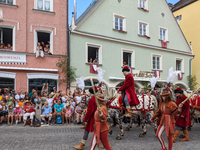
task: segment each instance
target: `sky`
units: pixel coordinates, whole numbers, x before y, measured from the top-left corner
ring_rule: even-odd
[[[76,0],[77,2],[77,17],[79,17],[86,9],[94,0]],[[69,24],[71,24],[71,21],[72,13],[74,10],[74,0],[69,0]],[[167,0],[168,3],[170,3],[174,4],[178,2],[180,0]]]

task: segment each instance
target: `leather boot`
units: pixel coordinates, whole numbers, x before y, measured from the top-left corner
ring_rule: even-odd
[[[173,136],[173,142],[175,143],[178,136],[180,132],[181,131],[176,130]]]
[[[83,150],[85,146],[86,140],[81,139],[83,140],[81,141],[80,145],[74,146],[75,149],[79,150]]]
[[[189,135],[187,129],[183,130],[183,131],[185,138],[184,138],[179,141],[189,141]]]
[[[126,107],[127,111],[126,117],[131,117],[132,115],[131,114],[131,110],[130,106],[128,106]]]

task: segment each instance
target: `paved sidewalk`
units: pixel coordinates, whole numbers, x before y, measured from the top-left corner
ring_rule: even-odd
[[[80,126],[76,126],[72,125],[68,126],[64,125],[64,126],[59,125],[55,126],[43,127],[22,127],[22,123],[21,125],[5,126],[0,127],[0,150],[74,150],[72,146],[79,144],[82,138],[84,129],[80,129]],[[122,140],[119,141],[114,138],[119,134],[119,130],[118,126],[113,129],[113,135],[109,135],[110,144],[113,150],[160,150],[160,144],[154,134],[153,130],[149,125],[147,135],[143,138],[138,137],[139,133],[142,131],[141,128],[132,127],[131,131],[125,131],[125,135]],[[199,139],[200,131],[200,124],[196,124],[189,133],[190,137],[190,142],[182,142],[178,141],[173,145],[173,150],[200,150],[200,143]],[[85,148],[85,150],[89,150],[92,136],[92,133],[91,133]],[[167,142],[166,138],[165,133],[163,135],[165,143]]]

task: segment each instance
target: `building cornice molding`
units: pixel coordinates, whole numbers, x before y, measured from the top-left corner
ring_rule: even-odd
[[[76,34],[78,35],[90,37],[99,39],[106,40],[114,42],[126,44],[142,47],[146,48],[153,49],[161,51],[175,53],[184,55],[193,56],[193,54],[188,52],[183,52],[183,51],[171,49],[159,47],[158,46],[148,45],[147,44],[139,43],[131,41],[119,39],[111,37],[100,35],[90,33],[79,31],[75,30],[77,31],[71,31],[71,34]]]
[[[11,70],[23,70],[28,71],[26,70],[31,71],[40,71],[53,72],[58,72],[58,69],[54,69],[40,68],[32,68],[18,67],[12,67],[0,66],[0,69]]]

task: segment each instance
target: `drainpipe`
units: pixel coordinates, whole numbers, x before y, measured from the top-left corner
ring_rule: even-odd
[[[193,55],[191,59],[189,61],[189,76],[191,77],[192,74],[191,71],[192,60],[194,59],[195,55]],[[189,86],[191,90],[191,82],[189,82],[190,85]]]
[[[70,40],[69,39],[69,26],[68,22],[69,16],[69,9],[68,11],[69,5],[69,0],[67,0],[67,16],[66,20],[67,24],[67,55],[69,59],[67,60],[70,60],[70,56],[69,45]],[[67,62],[67,67],[70,66],[70,61]],[[70,86],[70,84],[66,86],[69,88]]]

